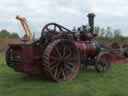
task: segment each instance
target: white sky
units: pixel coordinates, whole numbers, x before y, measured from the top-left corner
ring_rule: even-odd
[[[23,34],[23,30],[19,23],[15,18],[16,15],[18,15],[26,17],[28,21],[31,28],[32,32],[35,32],[36,35],[40,36],[41,31],[44,25],[50,22],[55,22],[61,24],[66,27],[71,29],[74,26],[81,26],[82,24],[86,24],[88,23],[86,15],[90,12],[94,12],[96,14],[95,25],[103,27],[110,26],[114,29],[121,29],[123,33],[123,34],[128,36],[128,0],[0,0],[0,29],[7,29],[8,31],[17,32],[22,35]]]

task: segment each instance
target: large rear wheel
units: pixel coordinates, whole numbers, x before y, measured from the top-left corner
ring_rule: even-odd
[[[58,39],[60,40],[56,40],[49,44],[45,50],[43,54],[43,62],[44,70],[49,77],[56,81],[70,80],[74,79],[77,75],[79,71],[80,65],[80,57],[79,52],[74,43],[71,41],[63,39]]]

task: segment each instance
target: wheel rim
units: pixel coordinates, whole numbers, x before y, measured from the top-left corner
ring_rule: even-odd
[[[6,52],[6,62],[8,66],[13,67],[12,63],[13,65],[12,61],[13,63],[14,57],[14,53],[12,49],[10,48],[8,48]]]
[[[47,41],[49,40],[50,41],[51,39],[51,42],[54,37],[55,35],[55,38],[57,34],[58,36],[58,33],[73,32],[72,31],[58,24],[54,23],[48,23],[47,26],[46,24],[42,30],[41,37],[41,42],[43,38],[44,39]]]
[[[99,72],[105,72],[109,70],[110,70],[111,66],[111,58],[110,54],[106,53],[102,53],[104,54],[99,55],[98,59],[97,57],[96,70]]]
[[[54,80],[58,81],[67,80],[71,80],[75,78],[79,70],[80,65],[80,61],[79,57],[80,59],[79,53],[77,49],[73,43],[67,40],[56,40],[56,41],[50,44],[46,49],[44,53],[43,59],[44,59],[43,65],[45,66],[45,69],[48,74],[50,74],[50,77]]]
[[[72,31],[58,24],[54,23],[48,23],[47,26],[46,24],[42,30],[42,36],[43,34],[43,33],[48,32],[72,32]]]

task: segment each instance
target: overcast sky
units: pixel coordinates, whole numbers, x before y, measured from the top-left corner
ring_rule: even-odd
[[[20,24],[15,18],[16,15],[25,16],[28,21],[31,28],[32,32],[35,32],[36,35],[40,35],[42,29],[44,25],[50,22],[55,22],[61,24],[66,27],[71,29],[74,26],[80,26],[83,24],[87,24],[87,19],[86,15],[90,12],[94,12],[96,14],[95,23],[96,26],[107,27],[105,26],[110,26],[114,29],[121,29],[123,33],[123,34],[128,36],[128,0],[0,0],[0,29],[7,29],[8,31],[17,32],[19,33],[17,34],[23,35],[23,30]]]

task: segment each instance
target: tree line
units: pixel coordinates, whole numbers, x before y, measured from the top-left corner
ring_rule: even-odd
[[[113,38],[119,38],[124,36],[121,34],[122,33],[120,29],[113,29],[110,27],[109,26],[105,28],[101,28],[98,26],[97,25],[94,29],[94,31],[98,36],[99,37]]]
[[[104,28],[102,27],[97,26],[95,27],[94,28],[94,33],[98,36],[96,37],[110,38],[117,38],[115,37],[119,38],[124,36],[120,33],[122,33],[120,29],[113,29],[110,27],[109,26]],[[73,32],[80,32],[78,30],[81,28],[85,28],[83,29],[88,30],[89,26],[82,25],[82,26],[77,28],[77,27],[74,26],[72,29]],[[86,32],[86,31],[85,30],[85,32]]]
[[[0,31],[0,38],[8,38],[12,39],[19,38],[19,35],[15,32],[8,32],[8,31],[4,29]]]
[[[123,37],[121,33],[122,33],[120,29],[113,29],[110,27],[109,26],[105,28],[102,28],[98,26],[97,25],[94,29],[94,33],[97,34],[97,37],[112,38],[118,38]],[[11,39],[19,38],[19,35],[15,32],[10,32],[4,29],[0,31],[0,38],[13,38]],[[23,37],[24,37],[24,36],[23,35]]]

